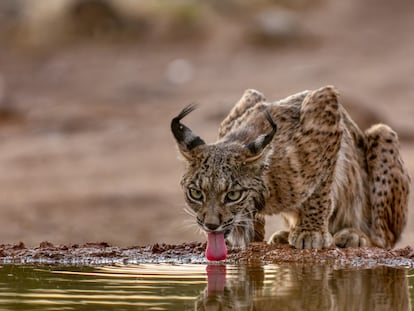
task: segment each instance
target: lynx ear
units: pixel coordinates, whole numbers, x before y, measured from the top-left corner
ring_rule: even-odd
[[[246,147],[250,153],[252,155],[246,159],[245,162],[248,163],[253,162],[257,160],[263,156],[265,148],[272,140],[277,130],[277,126],[273,119],[272,118],[269,112],[266,110],[264,113],[267,120],[270,124],[272,129],[269,133],[261,135],[255,140],[247,144]]]
[[[197,107],[194,105],[189,105],[182,110],[179,115],[172,119],[171,124],[171,130],[177,142],[179,149],[181,153],[187,160],[191,159],[191,152],[195,147],[206,144],[200,137],[195,135],[189,128],[179,122],[184,118],[184,117],[193,111]]]

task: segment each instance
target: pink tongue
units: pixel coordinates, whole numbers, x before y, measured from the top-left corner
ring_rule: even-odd
[[[224,238],[224,233],[216,233],[210,232],[209,234],[208,232],[208,237],[206,253],[206,258],[209,260],[216,261],[225,259],[227,256],[227,249]]]

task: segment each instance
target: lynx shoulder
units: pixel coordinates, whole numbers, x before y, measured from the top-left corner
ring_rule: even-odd
[[[180,121],[194,109],[189,106],[171,121],[171,128],[179,149],[187,164],[181,182],[187,203],[198,223],[218,245],[225,245],[224,238],[234,247],[243,247],[252,241],[262,241],[264,237],[264,215],[280,214],[286,221],[288,230],[274,233],[269,243],[288,243],[298,248],[325,248],[335,245],[341,247],[376,246],[386,248],[393,247],[400,237],[407,220],[407,212],[410,178],[401,158],[397,134],[388,126],[383,124],[374,125],[364,132],[359,129],[339,102],[336,90],[329,85],[314,91],[305,91],[276,102],[268,102],[262,94],[253,90],[247,90],[219,127],[219,140],[212,144],[207,144]]]

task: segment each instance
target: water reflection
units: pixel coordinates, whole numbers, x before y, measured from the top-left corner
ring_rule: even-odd
[[[208,310],[362,310],[410,310],[410,289],[412,302],[414,294],[414,270],[409,271],[407,276],[407,270],[382,267],[374,269],[348,270],[336,270],[325,266],[295,265],[283,266],[271,265],[267,266],[197,265],[138,265],[99,267],[35,267],[6,265],[0,268],[0,310]]]
[[[219,310],[259,310],[263,311],[272,310],[373,310],[410,310],[409,287],[406,270],[386,267],[381,267],[373,269],[363,269],[335,270],[326,266],[304,265],[291,265],[287,266],[250,266],[240,267],[224,281],[226,272],[225,266],[211,266],[207,268],[208,280],[208,285],[198,299],[195,305],[195,309],[208,311]],[[413,292],[412,283],[410,287]]]
[[[0,310],[189,310],[193,309],[194,301],[202,289],[206,286],[205,267],[198,265],[179,266],[163,265],[118,266],[106,267],[68,267],[64,268],[46,267],[6,266],[0,269]]]

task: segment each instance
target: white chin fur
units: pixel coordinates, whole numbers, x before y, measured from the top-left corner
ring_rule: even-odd
[[[239,226],[233,229],[229,235],[227,239],[229,241],[231,248],[246,248],[250,242],[253,238],[254,232],[253,224],[249,223],[242,226]]]

